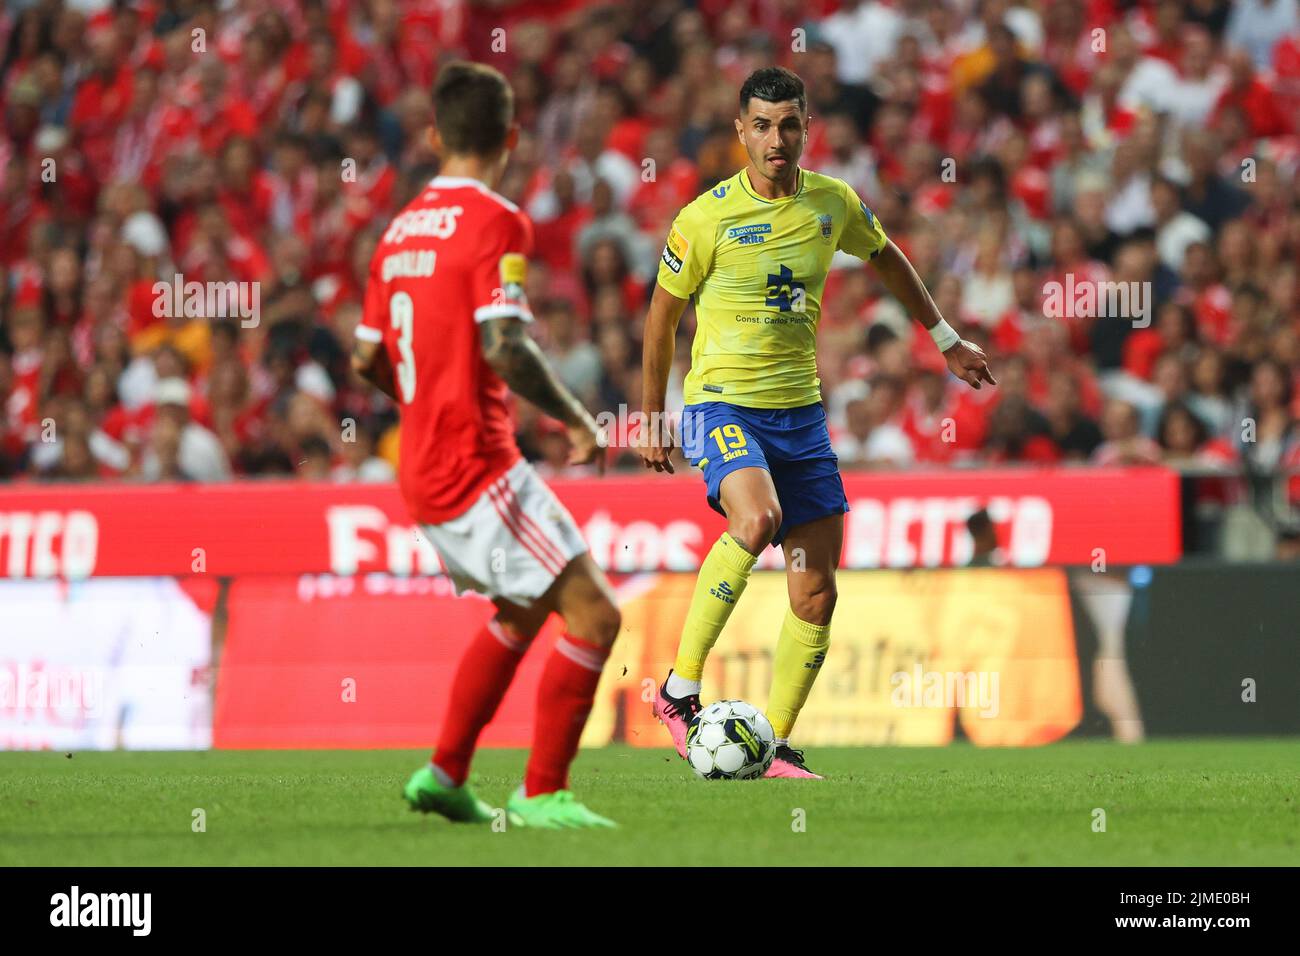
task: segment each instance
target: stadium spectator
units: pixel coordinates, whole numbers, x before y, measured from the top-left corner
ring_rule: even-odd
[[[1140,416],[1134,406],[1120,399],[1112,399],[1105,406],[1101,423],[1101,429],[1105,440],[1095,450],[1092,456],[1093,463],[1101,466],[1157,464],[1162,458],[1161,447],[1140,432]]]
[[[166,377],[158,382],[154,396],[155,411],[141,463],[142,476],[148,480],[187,480],[209,482],[227,480],[230,476],[229,465],[220,443],[213,433],[191,419],[190,405],[192,397],[188,384],[180,377]]]
[[[895,420],[900,410],[903,393],[903,382],[889,375],[879,375],[871,382],[869,391],[865,397],[850,401],[845,408],[846,427],[834,449],[845,468],[898,468],[910,466],[915,459],[915,451],[908,436]]]

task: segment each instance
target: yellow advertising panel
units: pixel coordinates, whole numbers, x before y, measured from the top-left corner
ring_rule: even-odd
[[[968,569],[950,570],[840,572],[830,651],[794,733],[799,745],[942,745],[952,740],[956,720],[972,742],[984,746],[1026,746],[1051,742],[1067,734],[1082,718],[1082,699],[1066,576],[1059,570]],[[618,740],[641,746],[666,746],[669,737],[649,713],[653,691],[670,668],[695,581],[690,573],[634,577],[619,587],[625,625],[606,672],[582,743],[595,746]],[[705,699],[743,698],[761,708],[766,707],[776,640],[788,603],[784,573],[755,573],[712,653],[704,677]]]

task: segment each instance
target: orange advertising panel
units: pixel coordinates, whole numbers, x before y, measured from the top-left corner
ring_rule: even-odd
[[[1060,738],[1079,722],[1082,706],[1070,609],[1063,573],[1045,570],[870,571],[842,573],[830,654],[797,727],[798,742],[805,745],[944,744],[953,738],[955,720],[974,743],[992,746],[1036,745]],[[461,649],[493,611],[485,600],[453,597],[444,579],[365,575],[346,578],[324,577],[235,579],[228,597],[228,628],[220,658],[213,737],[217,747],[421,747],[433,744]],[[603,678],[583,742],[587,747],[621,741],[640,746],[666,746],[668,738],[650,715],[650,698],[671,663],[693,588],[694,574],[631,575],[615,582],[625,625]],[[785,576],[779,573],[756,573],[712,655],[704,681],[708,698],[739,697],[765,707],[776,637],[787,603]],[[534,703],[543,660],[559,629],[554,619],[531,650],[483,740],[484,746],[526,746],[530,743]]]
[[[987,570],[842,572],[830,653],[795,730],[801,745],[942,745],[952,740],[955,719],[974,743],[989,746],[1031,746],[1059,739],[1076,726],[1082,715],[1082,700],[1066,577],[1058,570]],[[761,708],[766,706],[775,642],[788,603],[784,574],[755,574],[711,655],[704,678],[707,698],[744,698]],[[664,575],[626,607],[622,653],[636,658],[630,672],[661,677],[671,665],[694,583],[692,575]],[[666,738],[643,702],[653,683],[637,699],[624,701],[626,739],[632,744],[662,745]],[[608,673],[602,684],[600,705],[584,742],[595,744],[609,740],[621,687],[618,673]]]

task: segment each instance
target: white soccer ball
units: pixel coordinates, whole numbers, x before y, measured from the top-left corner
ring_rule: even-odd
[[[688,727],[686,742],[688,762],[696,775],[704,779],[751,779],[762,777],[771,765],[775,752],[775,738],[772,726],[764,714],[747,702],[738,700],[722,700],[707,706],[695,716]]]

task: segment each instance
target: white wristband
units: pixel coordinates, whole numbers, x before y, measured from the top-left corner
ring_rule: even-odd
[[[931,336],[940,352],[945,352],[960,341],[960,336],[942,317],[937,324],[928,330]]]

